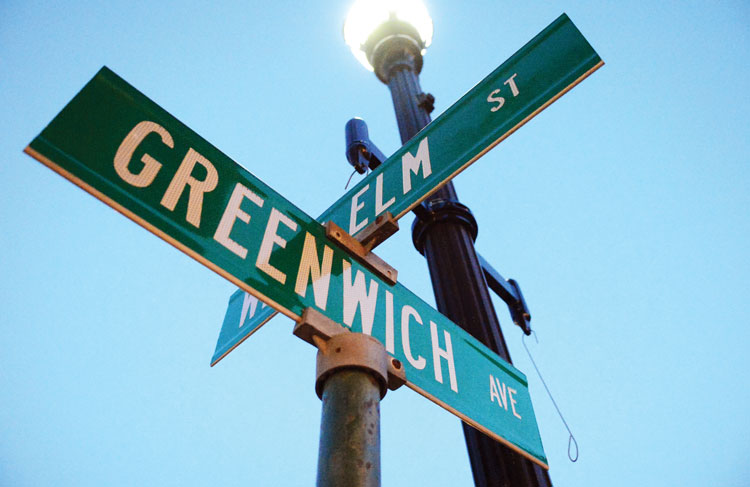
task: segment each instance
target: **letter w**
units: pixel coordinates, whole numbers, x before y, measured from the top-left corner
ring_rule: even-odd
[[[378,282],[371,280],[369,291],[365,287],[365,275],[359,270],[356,271],[356,275],[353,284],[351,273],[351,263],[343,259],[343,321],[347,326],[352,327],[358,304],[360,308],[362,327],[363,334],[371,335],[376,307]]]

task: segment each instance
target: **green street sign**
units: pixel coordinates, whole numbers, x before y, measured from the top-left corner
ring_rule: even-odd
[[[353,235],[358,234],[382,212],[390,211],[397,220],[436,190],[601,66],[603,62],[565,13],[551,24],[391,156],[386,161],[335,203],[318,218],[319,222],[332,221]],[[273,317],[274,310],[265,309],[252,317],[241,329],[235,329],[235,319],[225,319],[211,364],[215,364],[259,327]]]
[[[244,291],[298,322],[308,306],[355,332],[360,332],[376,337],[392,356],[403,362],[408,386],[546,469],[547,465],[525,376],[400,284],[390,286],[326,237],[325,228],[105,67],[89,82],[24,151],[64,177],[240,287]],[[238,322],[246,305],[248,314],[253,303],[242,300]]]
[[[240,289],[231,295],[211,362],[212,367],[277,314],[277,310],[267,305],[251,294]]]
[[[528,389],[528,383],[525,375],[400,284],[382,291],[371,290],[374,304],[360,309],[364,313],[354,320],[351,331],[367,333],[379,340],[390,354],[402,363],[406,371],[407,386],[451,412],[463,420],[545,468],[547,464]],[[225,355],[276,314],[273,309],[265,307],[243,290],[237,290],[230,298],[214,360],[221,354]]]
[[[568,17],[563,14],[392,155],[386,161],[335,203],[322,215],[319,222],[331,220],[355,237],[381,214],[388,210],[398,219],[564,94],[604,64],[601,59]]]

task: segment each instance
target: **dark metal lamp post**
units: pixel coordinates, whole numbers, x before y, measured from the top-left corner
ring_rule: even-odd
[[[478,230],[477,223],[469,209],[460,203],[453,185],[450,181],[414,211],[417,216],[412,229],[413,244],[427,259],[438,309],[510,363],[510,358],[474,246]],[[344,27],[344,36],[356,58],[390,88],[402,142],[406,142],[431,121],[434,98],[421,90],[418,77],[423,65],[423,55],[432,38],[432,20],[420,0],[387,1],[383,0],[358,0],[351,9]],[[463,427],[475,484],[479,486],[551,486],[547,472],[508,448],[464,423]]]

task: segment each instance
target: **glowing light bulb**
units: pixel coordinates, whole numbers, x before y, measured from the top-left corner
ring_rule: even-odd
[[[432,20],[424,4],[419,0],[357,0],[350,9],[344,25],[344,37],[352,52],[362,65],[372,72],[373,68],[367,58],[367,54],[363,49],[364,44],[373,32],[393,17],[409,24],[416,29],[423,47],[422,55],[431,42],[433,33],[433,25]]]

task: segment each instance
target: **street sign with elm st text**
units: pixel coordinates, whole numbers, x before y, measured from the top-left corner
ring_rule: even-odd
[[[322,215],[318,221],[333,221],[355,237],[381,214],[387,211],[398,219],[564,94],[604,64],[602,60],[567,16],[563,14],[405,144],[367,177],[351,189]]]

